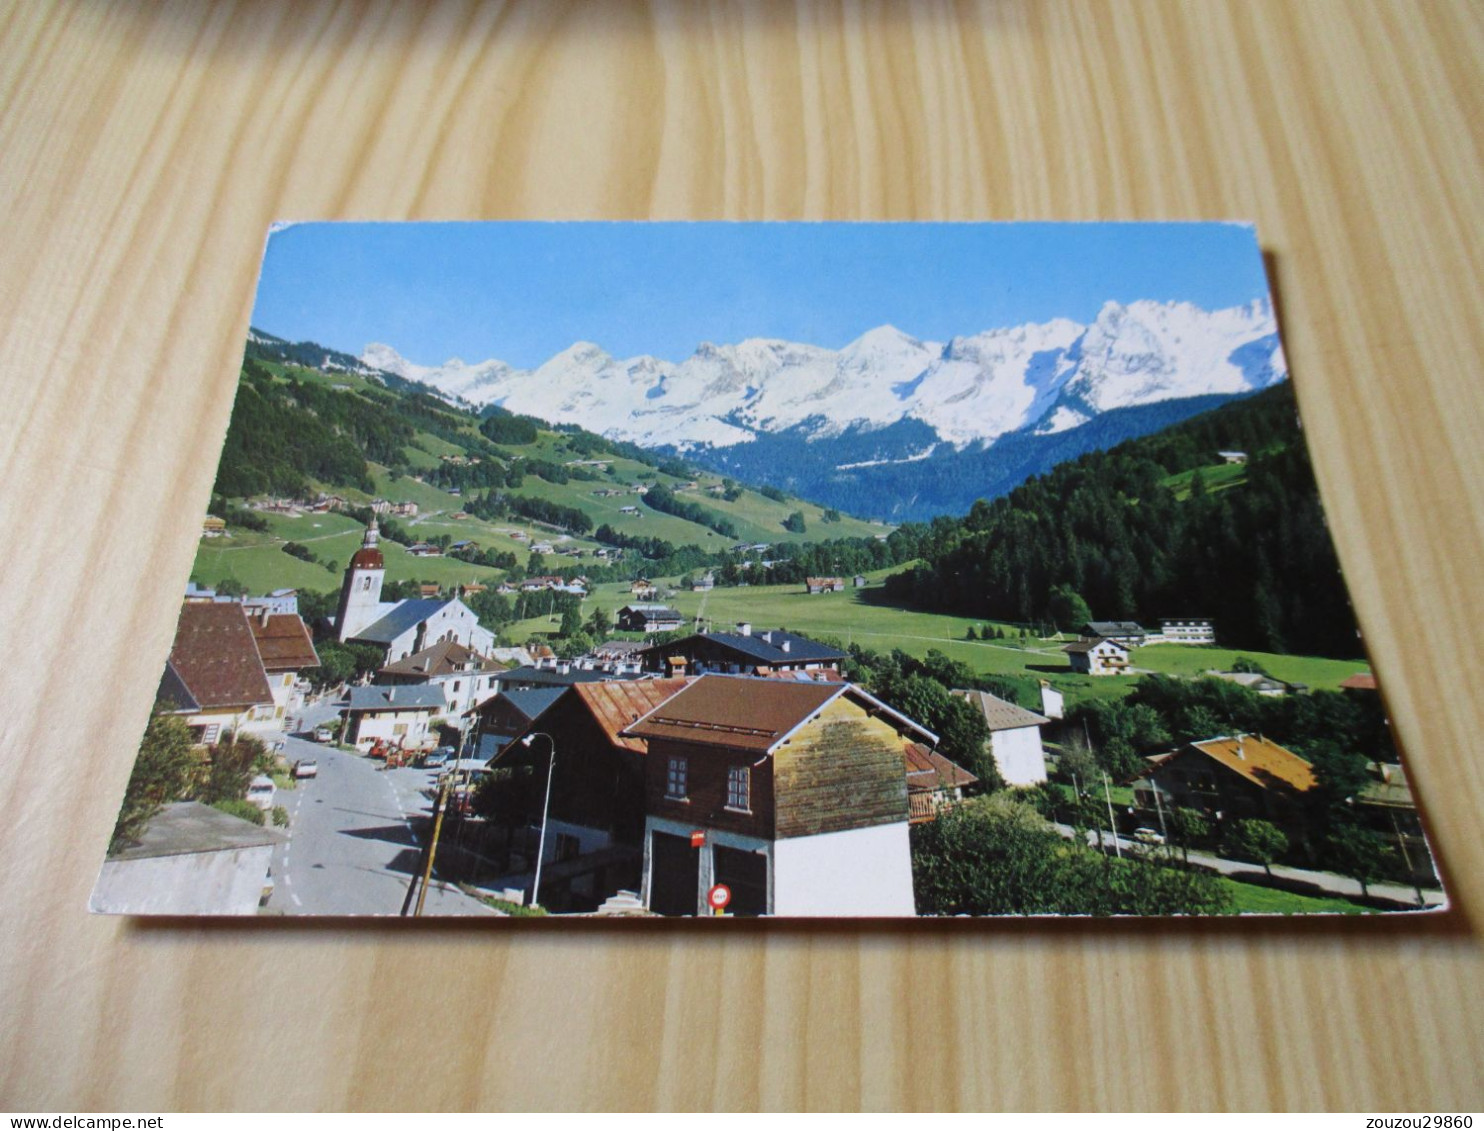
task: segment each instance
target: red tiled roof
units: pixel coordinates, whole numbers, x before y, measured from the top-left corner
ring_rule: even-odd
[[[1368,672],[1361,672],[1348,677],[1339,684],[1340,688],[1348,690],[1377,690],[1377,682],[1375,676]]]
[[[170,657],[171,663],[190,694],[203,709],[271,705],[273,701],[262,661],[243,607],[236,603],[188,603],[183,604]]]
[[[400,675],[428,677],[453,674],[463,666],[473,661],[477,666],[475,671],[482,673],[508,670],[508,666],[482,656],[456,641],[446,640],[382,668],[382,672]]]
[[[935,751],[920,743],[906,742],[903,749],[909,791],[915,792],[962,787],[976,783],[978,778]]]
[[[320,666],[320,661],[307,628],[300,616],[293,614],[276,614],[254,613],[247,616],[265,671],[280,672]]]

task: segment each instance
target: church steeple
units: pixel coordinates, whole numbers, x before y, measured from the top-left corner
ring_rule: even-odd
[[[384,559],[378,547],[379,528],[374,514],[363,538],[362,546],[350,559],[343,582],[336,621],[337,635],[340,642],[350,638],[377,619],[385,570]]]

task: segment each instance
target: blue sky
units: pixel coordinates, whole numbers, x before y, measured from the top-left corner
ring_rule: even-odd
[[[701,342],[732,343],[751,337],[783,338],[837,349],[883,323],[929,341],[1061,316],[1089,322],[1105,301],[1183,300],[1211,310],[1241,304],[1269,294],[1254,231],[1243,225],[1208,223],[959,224],[499,223],[327,223],[292,224],[273,233],[265,255],[252,325],[290,340],[308,340],[358,355],[369,342],[385,342],[416,363],[435,365],[457,355],[469,363],[493,358],[531,368],[578,340],[593,341],[618,357],[648,354],[680,362]]]

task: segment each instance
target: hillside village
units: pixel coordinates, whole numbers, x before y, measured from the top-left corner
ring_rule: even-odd
[[[120,903],[139,899],[165,864],[196,869],[179,906],[236,913],[814,915],[1351,911],[1436,904],[1438,879],[1365,662],[1224,646],[1246,628],[1188,607],[1163,608],[1141,620],[1099,620],[1075,593],[1030,622],[926,607],[902,599],[904,577],[950,560],[957,535],[942,524],[893,528],[574,431],[497,413],[480,418],[367,378],[259,358],[245,375],[233,429],[255,412],[287,429],[337,419],[381,458],[310,469],[271,466],[247,432],[231,434],[144,749],[175,760],[169,789],[136,776],[106,873]],[[1171,477],[1170,492],[1241,491],[1249,461],[1230,444],[1209,448],[1209,487],[1187,468]],[[960,877],[997,869],[1009,837],[1047,870],[986,900]],[[385,825],[345,823],[350,809],[386,813]]]

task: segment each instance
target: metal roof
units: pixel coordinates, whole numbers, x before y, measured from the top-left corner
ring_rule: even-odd
[[[446,702],[441,685],[420,685],[388,686],[377,685],[351,688],[347,708],[352,712],[418,710],[432,709],[437,711],[446,709]]]
[[[401,601],[388,613],[350,638],[354,640],[390,644],[410,629],[433,616],[436,612],[454,600],[450,598],[431,599],[409,599]]]
[[[665,738],[765,752],[843,691],[846,685],[794,683],[709,674],[695,681],[628,728],[629,735],[646,739]]]
[[[991,732],[1048,724],[1048,719],[982,690],[963,690],[955,689],[950,694],[963,698],[980,709]]]
[[[582,685],[575,688],[574,693],[584,704],[613,744],[641,753],[647,752],[647,742],[640,737],[624,735],[624,731],[684,688],[689,681],[684,679],[614,681]]]
[[[566,687],[557,686],[517,690],[502,692],[500,696],[524,716],[528,721],[533,721],[546,711],[552,704],[566,692]]]

